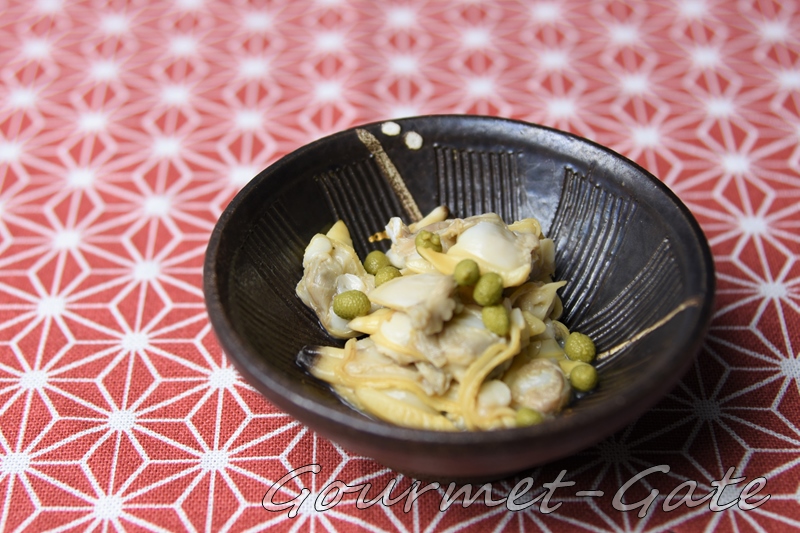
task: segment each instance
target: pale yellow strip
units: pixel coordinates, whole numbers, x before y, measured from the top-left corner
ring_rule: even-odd
[[[360,387],[355,389],[355,394],[370,413],[386,421],[408,427],[420,429],[446,431],[453,431],[457,429],[450,420],[441,415],[429,413],[398,400],[371,388]]]
[[[476,360],[469,366],[462,380],[458,396],[458,400],[467,429],[474,429],[480,427],[480,421],[476,420],[477,398],[481,385],[494,368],[518,354],[520,350],[520,327],[512,325],[509,344],[498,343],[491,346]]]
[[[368,387],[378,390],[395,389],[404,390],[413,394],[430,407],[437,411],[453,412],[458,410],[458,403],[442,397],[428,395],[419,383],[408,379],[395,377],[368,378],[351,376],[345,369],[346,364],[353,359],[356,348],[356,339],[350,339],[342,350],[331,348],[320,353],[320,358],[311,370],[312,375],[333,385],[348,387],[352,389]],[[334,356],[339,354],[341,352],[341,357]]]

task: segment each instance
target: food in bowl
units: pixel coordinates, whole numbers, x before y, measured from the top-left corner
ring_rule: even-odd
[[[348,228],[339,220],[327,233],[315,235],[303,252],[303,276],[296,288],[297,296],[314,311],[323,327],[334,337],[348,339],[343,348],[328,346],[304,347],[297,360],[314,376],[328,383],[344,401],[366,414],[401,426],[442,431],[500,429],[538,424],[559,414],[574,396],[594,389],[598,376],[592,364],[596,349],[590,337],[570,330],[558,320],[564,310],[557,292],[566,282],[553,280],[555,251],[554,242],[543,235],[539,221],[532,217],[508,224],[496,213],[487,213],[462,219],[449,217],[445,207],[439,207],[418,222],[407,225],[398,217],[392,217],[377,238],[392,239],[389,252],[371,251],[362,262],[355,252]]]
[[[371,458],[393,469],[422,478],[471,481],[492,480],[571,455],[594,444],[638,418],[673,388],[698,355],[713,315],[714,265],[707,241],[690,212],[657,178],[610,150],[570,134],[535,125],[493,117],[463,116],[430,116],[396,120],[402,131],[417,131],[426,141],[420,150],[409,150],[401,135],[383,137],[379,123],[360,126],[377,137],[423,213],[445,204],[464,217],[495,211],[507,222],[536,216],[545,234],[557,244],[556,275],[569,283],[558,292],[565,308],[561,320],[591,337],[597,346],[598,387],[547,423],[496,431],[427,431],[388,423],[349,407],[328,384],[312,376],[296,362],[303,345],[343,345],[324,330],[316,316],[295,294],[297,282],[303,276],[302,257],[307,244],[318,231],[324,233],[340,218],[346,221],[361,260],[374,248],[385,250],[388,241],[370,245],[368,238],[396,213],[417,221],[393,192],[374,157],[353,128],[303,147],[262,171],[237,195],[222,214],[209,241],[204,268],[204,290],[214,335],[243,378],[279,409],[348,452]]]

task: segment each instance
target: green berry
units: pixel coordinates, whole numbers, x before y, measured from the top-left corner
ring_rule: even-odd
[[[475,302],[483,306],[489,306],[497,304],[502,296],[503,286],[503,282],[500,275],[492,271],[481,276],[475,285],[473,295]]]
[[[535,425],[539,424],[544,421],[543,415],[538,411],[525,407],[521,407],[516,411],[515,420],[517,426],[520,427]]]
[[[381,268],[375,273],[375,287],[379,286],[386,282],[398,277],[402,275],[398,269],[393,266],[389,265]]]
[[[579,364],[569,372],[569,380],[572,387],[577,390],[583,392],[588,392],[596,387],[598,379],[597,372],[594,366],[587,364]]]
[[[474,260],[468,259],[464,259],[456,265],[453,275],[456,282],[459,286],[468,286],[475,285],[480,278],[480,270],[478,265]]]
[[[564,349],[568,358],[572,360],[589,363],[595,359],[596,353],[596,348],[591,338],[584,334],[572,331],[566,339]]]
[[[424,248],[428,248],[438,252],[442,252],[443,248],[442,249],[441,239],[439,235],[426,230],[421,230],[415,238],[415,244],[417,249]]]
[[[371,304],[366,294],[358,290],[349,290],[336,295],[333,300],[333,310],[335,314],[344,319],[351,320],[357,317],[367,315],[371,309]]]
[[[494,333],[500,336],[504,336],[508,334],[510,327],[510,319],[508,311],[501,303],[497,305],[485,306],[482,310],[482,319],[485,327]]]
[[[373,250],[365,257],[363,264],[367,273],[375,275],[377,271],[386,266],[390,265],[390,262],[386,255],[380,250]]]

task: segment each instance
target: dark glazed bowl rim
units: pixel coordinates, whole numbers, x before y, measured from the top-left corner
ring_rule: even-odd
[[[375,438],[384,442],[395,441],[399,447],[411,444],[449,446],[453,456],[468,455],[473,446],[477,445],[488,450],[504,446],[523,446],[532,439],[550,439],[555,444],[563,444],[563,452],[552,457],[564,456],[597,442],[637,418],[670,391],[689,367],[700,350],[711,321],[714,299],[715,278],[713,257],[705,235],[691,212],[665,184],[639,165],[610,149],[579,136],[552,128],[511,119],[485,116],[444,114],[391,120],[398,122],[428,120],[482,122],[487,121],[505,123],[514,127],[539,130],[551,138],[566,139],[578,146],[603,154],[633,168],[654,190],[649,195],[658,195],[678,209],[689,228],[699,252],[698,263],[707,290],[697,310],[697,318],[684,338],[675,340],[682,348],[670,358],[659,358],[646,373],[646,377],[609,401],[538,426],[478,432],[444,432],[404,428],[333,410],[298,392],[284,376],[264,372],[251,361],[260,356],[246,341],[238,336],[224,303],[225,280],[220,277],[220,268],[225,258],[233,252],[226,244],[226,234],[239,209],[253,191],[260,187],[279,184],[282,170],[296,160],[305,157],[318,147],[344,136],[354,135],[355,127],[317,140],[290,153],[263,170],[238,192],[222,213],[210,236],[204,263],[204,296],[213,329],[225,353],[246,380],[278,407],[334,440],[342,432],[365,439]],[[334,430],[315,426],[324,419],[339,427]],[[377,121],[356,127],[367,128],[377,126],[386,121]]]

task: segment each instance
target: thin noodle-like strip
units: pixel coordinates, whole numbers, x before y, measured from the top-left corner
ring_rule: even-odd
[[[361,402],[375,416],[389,422],[402,426],[426,429],[453,431],[457,429],[451,420],[441,415],[427,412],[417,407],[392,397],[374,389],[366,387],[355,388],[355,394]]]
[[[467,429],[473,429],[480,424],[476,421],[476,406],[478,392],[484,380],[494,368],[518,354],[520,350],[520,329],[518,325],[512,323],[511,336],[509,344],[498,343],[491,346],[475,361],[469,366],[463,378],[459,392],[458,401],[461,407]]]
[[[454,412],[458,410],[457,403],[450,400],[428,395],[420,385],[412,380],[401,378],[382,378],[378,379],[364,378],[355,378],[345,371],[344,366],[353,359],[356,350],[355,345],[355,339],[349,339],[344,348],[345,355],[332,370],[337,379],[335,385],[340,385],[352,388],[369,387],[377,390],[384,389],[401,389],[413,394],[436,411]]]
[[[502,406],[502,407],[493,407],[486,416],[482,416],[478,421],[480,429],[487,430],[494,429],[500,426],[507,426],[506,421],[514,421],[516,416],[516,411],[510,407]]]
[[[444,411],[451,412],[458,408],[456,403],[451,401],[428,395],[420,385],[412,380],[401,378],[358,378],[342,379],[347,375],[336,373],[340,384],[355,388],[359,388],[364,387],[376,390],[386,390],[390,389],[403,390],[413,394],[426,404],[435,410],[440,412]]]

